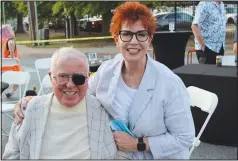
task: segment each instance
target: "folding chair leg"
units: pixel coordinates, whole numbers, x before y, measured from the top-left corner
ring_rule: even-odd
[[[190,150],[189,151],[189,157],[191,157],[191,155],[195,147],[196,146],[192,146]]]
[[[2,130],[2,134],[0,135],[5,136],[9,136],[9,135],[5,130],[1,129]]]
[[[41,86],[38,92],[38,96],[40,96],[42,91],[42,87]]]
[[[5,113],[2,114],[4,115],[11,119],[12,120],[13,120],[15,119],[11,116]]]

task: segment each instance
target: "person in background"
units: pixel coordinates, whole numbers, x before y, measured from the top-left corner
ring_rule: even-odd
[[[235,58],[236,66],[238,66],[238,55],[237,44],[238,40],[237,35],[237,28],[236,28],[234,40],[233,45],[233,50],[235,54]],[[238,69],[237,71],[237,76],[238,74]]]
[[[8,142],[3,155],[3,159],[88,159],[131,159],[131,155],[125,152],[120,152],[117,150],[109,124],[109,116],[95,96],[87,94],[88,84],[89,68],[88,61],[85,55],[76,49],[67,47],[57,50],[52,56],[49,76],[51,80],[53,92],[47,95],[31,97],[32,98],[27,107],[25,113],[25,118],[22,125],[17,125],[17,122],[13,122]]]
[[[224,3],[221,1],[203,2],[203,1],[198,4],[193,22],[191,27],[195,37],[194,39],[195,41],[195,47],[197,56],[199,63],[212,64],[216,64],[216,56],[219,55],[224,55],[225,50],[226,30],[226,20]]]
[[[20,62],[20,56],[16,46],[15,39],[16,38],[11,38],[7,40],[4,44],[4,58],[12,58],[17,59],[18,63],[18,64],[11,66],[2,66],[2,72],[11,71],[21,71]],[[10,87],[9,88],[8,92],[5,93],[8,98],[10,98],[14,93],[17,90],[18,86],[19,85],[13,85]]]
[[[235,34],[235,35],[233,43],[233,50],[237,57],[238,52],[237,49],[237,44],[238,40],[237,35],[237,28]]]
[[[138,2],[126,2],[116,8],[112,20],[110,27],[110,31],[121,53],[117,55],[114,59],[102,63],[98,70],[89,80],[88,94],[95,96],[105,109],[110,115],[112,119],[121,120],[128,128],[135,137],[120,131],[115,131],[113,134],[115,142],[119,151],[130,152],[133,159],[189,159],[189,150],[195,137],[195,131],[194,124],[190,108],[190,99],[185,86],[181,79],[168,68],[164,65],[154,60],[148,55],[147,51],[152,40],[156,25],[155,20],[150,11],[146,6]],[[17,104],[14,112],[19,123],[21,123],[24,117],[20,109],[20,105]],[[28,120],[24,119],[23,123]]]

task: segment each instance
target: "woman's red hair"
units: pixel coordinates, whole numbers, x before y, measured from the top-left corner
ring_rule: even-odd
[[[150,10],[144,5],[138,2],[126,2],[116,8],[114,13],[110,27],[110,33],[113,35],[119,32],[121,28],[122,22],[123,24],[126,20],[127,21],[129,25],[130,25],[138,21],[140,19],[143,25],[149,33],[153,35],[155,31],[156,27],[156,24],[155,19],[152,14]]]

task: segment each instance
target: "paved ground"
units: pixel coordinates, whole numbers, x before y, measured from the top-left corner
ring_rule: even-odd
[[[45,49],[39,48],[41,49],[33,48],[35,49],[24,47],[26,46],[18,45],[18,48],[21,54],[21,63],[24,71],[26,71],[30,72],[31,78],[29,88],[32,88],[34,84],[39,90],[39,83],[34,65],[35,60],[40,58],[51,57],[52,54],[55,49]],[[191,159],[237,159],[237,149],[236,147],[232,147],[213,145],[205,143],[201,143],[199,147],[195,149],[193,155],[192,153]],[[114,55],[120,51],[114,46],[106,46],[108,47],[96,48],[80,48],[81,51],[85,53],[88,52],[94,52]],[[11,120],[3,116],[2,121],[2,128],[8,131],[10,130],[10,126],[12,122]],[[2,137],[2,152],[3,152],[8,138],[6,137]],[[193,63],[198,63],[196,58],[194,54],[193,59]],[[3,93],[2,101],[6,101],[7,100],[4,94]],[[18,95],[14,95],[11,99],[12,100],[16,99]],[[48,71],[44,71],[41,75],[42,77]],[[230,48],[227,52],[227,54],[232,53]],[[186,63],[186,56],[185,58],[185,65]],[[148,52],[151,54],[151,51]],[[99,56],[101,55],[100,53]]]

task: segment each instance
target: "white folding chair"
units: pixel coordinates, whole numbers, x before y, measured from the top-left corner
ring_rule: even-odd
[[[190,157],[195,147],[198,147],[200,143],[200,140],[199,140],[211,117],[213,113],[216,108],[218,103],[218,99],[217,95],[213,93],[197,87],[191,86],[187,88],[187,90],[190,96],[190,102],[192,107],[197,107],[201,109],[203,111],[208,113],[208,115],[203,125],[198,134],[195,138],[189,152],[189,155]]]
[[[30,74],[28,72],[18,71],[7,71],[2,74],[2,81],[9,84],[10,85],[15,84],[19,85],[19,95],[18,93],[19,98],[18,100],[12,101],[4,101],[2,104],[1,113],[9,118],[13,120],[12,116],[11,116],[6,113],[14,110],[14,105],[16,104],[12,104],[10,103],[17,102],[25,95],[25,94],[27,90],[30,80]],[[3,133],[5,133],[6,136],[8,136],[8,133],[2,129]],[[22,88],[23,84],[25,87],[22,94]]]
[[[43,90],[43,88],[52,88],[50,78],[48,74],[46,74],[43,78],[43,80],[40,76],[40,70],[49,70],[50,68],[50,66],[51,58],[43,58],[41,59],[37,59],[35,62],[35,67],[37,72],[38,80],[39,78],[40,88],[38,92],[38,95],[45,94]]]

